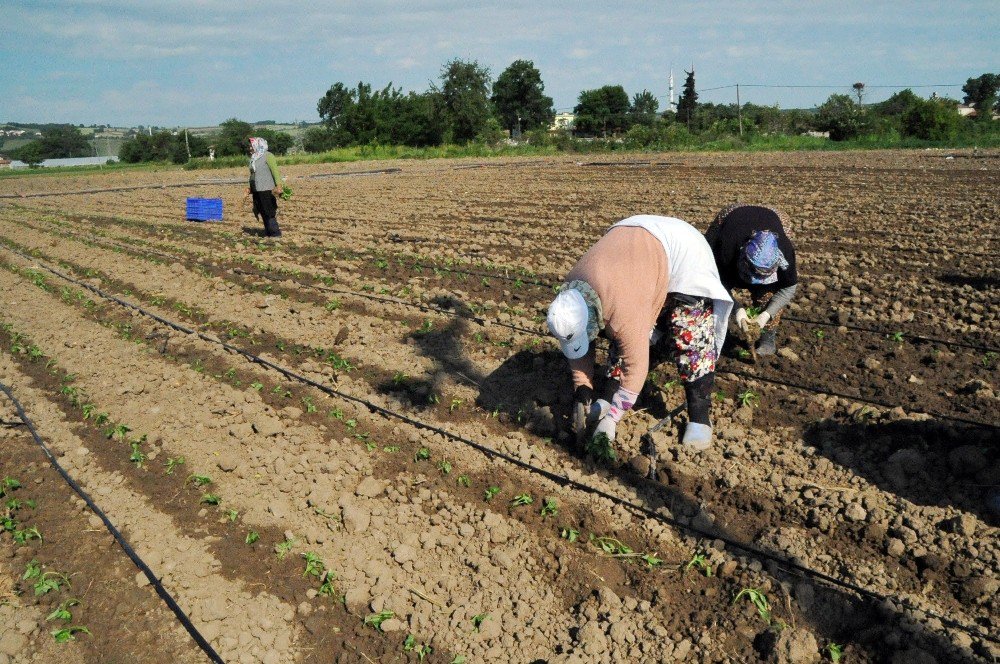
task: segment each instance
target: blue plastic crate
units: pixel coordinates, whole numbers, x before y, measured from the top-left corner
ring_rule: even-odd
[[[217,220],[221,221],[223,218],[223,204],[221,198],[206,198],[190,197],[186,199],[186,219],[196,221],[208,221]]]

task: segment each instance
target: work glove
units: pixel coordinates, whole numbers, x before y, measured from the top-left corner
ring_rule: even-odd
[[[747,313],[745,309],[741,307],[736,311],[735,316],[735,320],[739,329],[745,333],[747,330],[749,319]]]
[[[590,387],[584,386],[580,386],[575,390],[572,417],[572,429],[575,435],[578,444],[582,444],[586,434],[587,422],[592,403],[593,391]]]
[[[594,437],[602,433],[607,435],[609,442],[615,442],[616,428],[617,424],[611,416],[608,415],[601,418],[597,424],[594,431]]]
[[[596,422],[610,417],[609,414],[611,407],[611,403],[603,399],[599,399],[592,404],[587,420],[590,422]]]
[[[767,323],[771,320],[771,315],[765,311],[757,316],[755,320],[758,326],[763,329]]]

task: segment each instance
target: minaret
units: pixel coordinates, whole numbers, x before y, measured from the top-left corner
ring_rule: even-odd
[[[669,77],[669,101],[667,110],[672,112],[676,112],[676,107],[674,93],[674,79],[673,72],[671,66]]]

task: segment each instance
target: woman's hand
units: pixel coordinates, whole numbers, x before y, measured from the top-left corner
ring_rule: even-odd
[[[276,185],[272,190],[272,192],[276,197],[281,195],[282,191],[283,191],[281,185]]]

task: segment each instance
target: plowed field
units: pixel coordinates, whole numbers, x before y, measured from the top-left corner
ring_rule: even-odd
[[[837,154],[656,155],[587,163],[573,158],[290,166],[284,169],[295,196],[279,205],[280,241],[261,237],[237,170],[206,175],[180,171],[6,178],[0,218],[0,380],[9,386],[60,464],[106,513],[223,662],[283,662],[991,662],[999,657],[1000,382],[1000,153],[917,151]],[[636,409],[620,425],[615,461],[590,459],[566,435],[572,397],[565,360],[545,333],[544,314],[555,285],[587,248],[616,220],[637,213],[671,214],[705,229],[718,209],[734,201],[773,204],[791,217],[801,285],[779,328],[779,355],[753,364],[736,341],[720,363],[713,448],[698,454],[678,447],[677,421],[657,432],[654,459],[639,438],[684,399],[670,361],[656,363]],[[1,399],[0,662],[194,662],[207,657],[89,508],[49,463],[7,398]],[[222,197],[224,221],[197,224],[183,219],[187,196]]]

